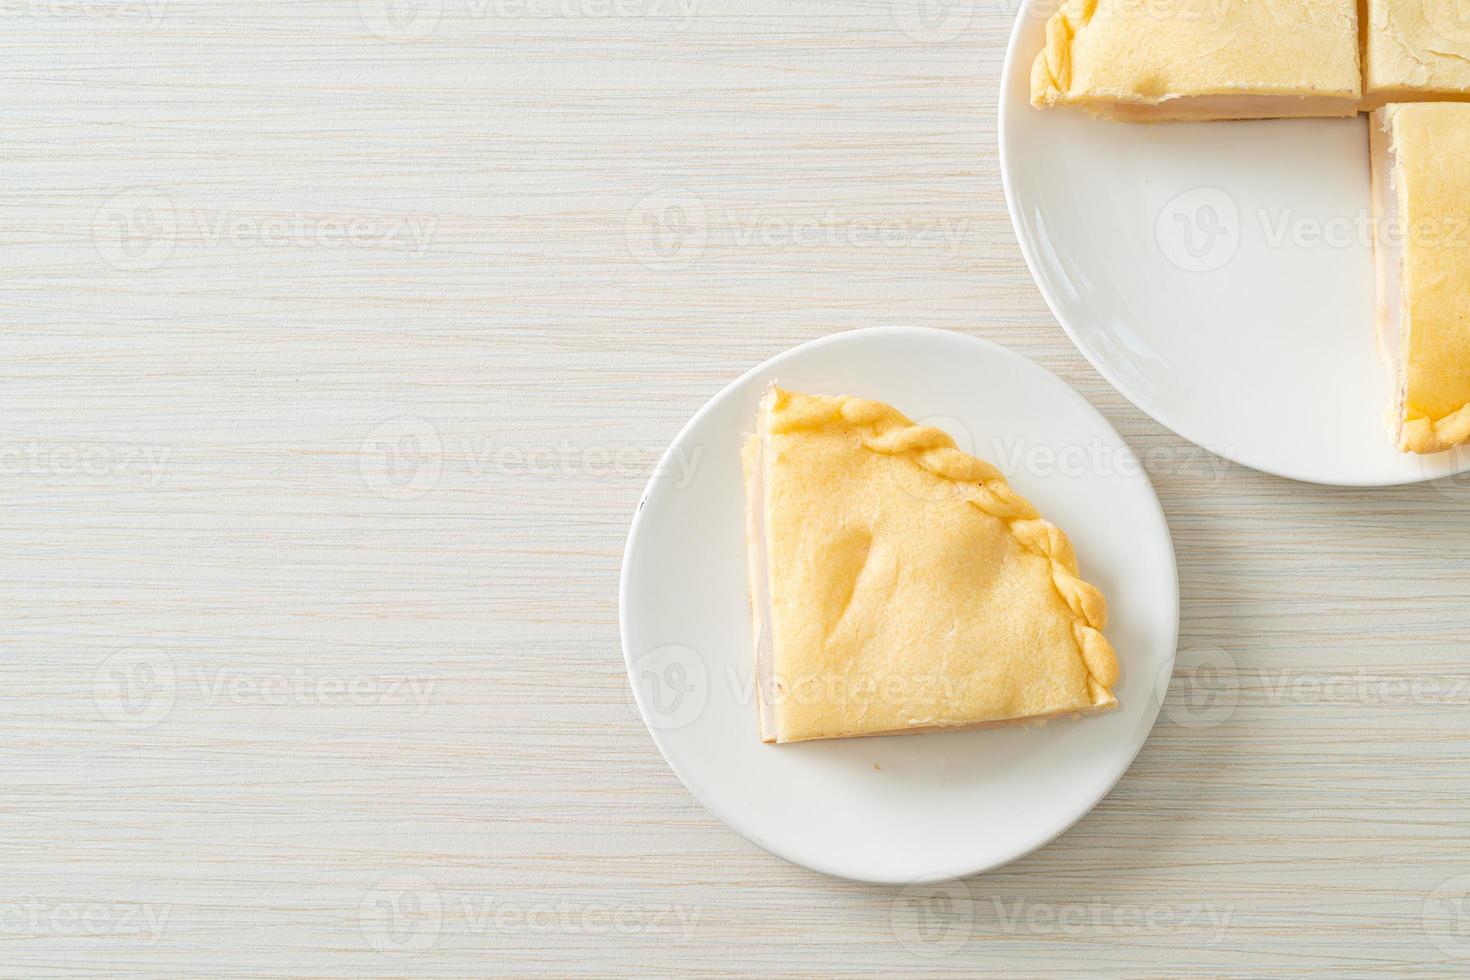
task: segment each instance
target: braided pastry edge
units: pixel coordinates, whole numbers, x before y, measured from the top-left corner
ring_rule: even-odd
[[[1070,0],[1060,6],[1048,19],[1045,25],[1045,38],[1043,47],[1033,62],[1030,82],[1031,90],[1031,104],[1037,108],[1067,102],[1070,94],[1072,79],[1072,43],[1078,31],[1089,23],[1095,13],[1097,0]]]
[[[1405,419],[1401,424],[1400,451],[1425,454],[1443,451],[1470,440],[1470,402],[1438,419],[1423,417]]]
[[[1049,561],[1053,586],[1073,615],[1072,632],[1082,662],[1088,673],[1088,692],[1096,708],[1117,704],[1111,689],[1118,679],[1119,670],[1115,651],[1102,632],[1107,622],[1106,599],[1098,588],[1080,577],[1074,551],[1064,532],[1041,517],[1032,505],[1012,489],[1002,473],[992,464],[959,450],[950,436],[939,428],[918,425],[886,403],[846,396],[828,396],[794,393],[772,386],[770,431],[775,434],[832,427],[869,428],[873,434],[862,439],[864,447],[877,453],[908,458],[929,473],[957,484],[974,484],[962,498],[982,512],[1003,522],[1023,549]]]

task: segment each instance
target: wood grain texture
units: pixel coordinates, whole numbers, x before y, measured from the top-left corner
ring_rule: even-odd
[[[1088,368],[1046,311],[1014,244],[996,170],[995,96],[1014,1],[844,0],[319,0],[286,6],[225,0],[5,0],[0,38],[0,305],[0,643],[0,969],[10,975],[416,975],[798,974],[1008,976],[1470,973],[1469,481],[1370,492],[1300,486],[1218,462],[1146,419]],[[631,706],[619,648],[615,594],[624,533],[656,455],[701,403],[738,372],[796,343],[839,330],[897,322],[964,331],[1020,350],[1077,386],[1146,459],[1176,538],[1184,603],[1180,666],[1160,725],[1118,790],[1068,834],[1030,858],[942,893],[826,880],[756,850],[704,811],[665,766]]]

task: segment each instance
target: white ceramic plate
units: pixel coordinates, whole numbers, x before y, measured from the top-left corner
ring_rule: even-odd
[[[1018,18],[1007,53],[999,109],[1000,158],[1008,205],[1025,259],[1050,308],[1080,350],[1117,389],[1160,423],[1214,453],[1268,473],[1331,485],[1389,485],[1429,479],[1470,469],[1470,453],[1463,450],[1429,457],[1403,456],[1393,449],[1385,420],[1391,384],[1375,348],[1375,298],[1366,119],[1136,125],[1103,122],[1069,109],[1038,111],[1029,106],[1029,73],[1055,0],[1029,0]]]
[[[1024,855],[1067,829],[1106,795],[1134,759],[1154,722],[1171,673],[1178,626],[1177,575],[1168,530],[1150,483],[1119,436],[1084,399],[1048,372],[1005,348],[959,334],[906,328],[880,328],[833,335],[791,350],[750,371],[714,397],[680,432],[646,490],[630,532],[622,573],[620,604],[623,646],[639,711],[670,766],[710,811],[762,848],[809,868],[850,879],[894,883],[940,880],[984,871]],[[1121,657],[1120,709],[1094,718],[1055,721],[1043,727],[770,745],[760,742],[753,693],[739,448],[770,381],[813,392],[852,394],[889,401],[914,418],[948,429],[960,445],[1000,465],[1016,488],[1072,537],[1084,575],[1110,598],[1109,635]]]

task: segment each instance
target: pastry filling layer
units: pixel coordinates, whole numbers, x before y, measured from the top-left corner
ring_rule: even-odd
[[[774,654],[771,629],[770,574],[765,526],[765,486],[766,438],[762,435],[751,437],[746,448],[747,543],[749,554],[750,580],[752,584],[752,618],[755,635],[755,676],[754,681],[761,738],[766,742],[774,742],[777,738],[774,713]]]
[[[1358,99],[1327,96],[1308,96],[1220,94],[1166,98],[1156,103],[1109,101],[1083,101],[1079,102],[1086,111],[1101,117],[1123,121],[1149,122],[1154,121],[1197,121],[1313,117],[1350,117],[1358,112]]]
[[[1395,394],[1393,424],[1397,441],[1401,441],[1401,431],[1405,416],[1407,389],[1404,350],[1407,339],[1403,317],[1402,275],[1403,269],[1403,244],[1398,209],[1396,149],[1387,112],[1379,111],[1372,116],[1370,123],[1370,156],[1374,218],[1373,250],[1377,285],[1377,341],[1379,350],[1389,371]]]

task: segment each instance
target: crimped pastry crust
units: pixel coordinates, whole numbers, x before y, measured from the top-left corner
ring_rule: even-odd
[[[750,505],[762,511],[749,525],[766,529],[763,541],[752,541],[752,596],[768,595],[769,609],[757,609],[756,620],[769,646],[758,654],[758,690],[772,698],[762,705],[763,729],[780,741],[972,727],[1103,709],[1116,705],[1117,658],[1103,631],[1107,616],[1105,599],[1096,587],[1080,578],[1069,539],[1013,490],[995,466],[958,450],[946,432],[914,423],[891,406],[865,399],[798,394],[772,388],[761,405],[759,445],[745,451]],[[859,687],[874,692],[873,697],[848,696]],[[918,677],[939,690],[921,691]]]

